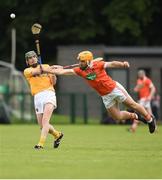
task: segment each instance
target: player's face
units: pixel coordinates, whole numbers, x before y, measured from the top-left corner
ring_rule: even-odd
[[[144,74],[142,73],[138,73],[138,77],[139,79],[143,79],[144,78]]]
[[[28,65],[32,67],[36,67],[38,63],[37,64],[38,61],[37,56],[34,55],[34,56],[28,58]]]
[[[80,67],[83,71],[88,65],[86,61],[85,61],[80,60],[80,64],[79,62],[80,66]]]

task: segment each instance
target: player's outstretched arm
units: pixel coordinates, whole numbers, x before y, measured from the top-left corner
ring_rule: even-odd
[[[104,67],[105,68],[129,68],[130,66],[128,62],[126,61],[123,62],[119,61],[113,61],[109,62],[105,62]]]
[[[150,86],[150,94],[148,98],[148,100],[151,100],[153,97],[156,91],[156,89],[153,83],[151,81],[149,88]]]
[[[24,71],[25,78],[26,77],[30,77],[42,74],[42,68],[40,65],[40,68],[31,68],[33,69],[29,68],[26,68]]]
[[[50,66],[52,69],[63,69],[63,66],[59,65],[54,65]]]
[[[59,75],[76,75],[76,74],[73,69],[68,69],[56,68],[51,67],[43,69],[43,72],[48,73]]]

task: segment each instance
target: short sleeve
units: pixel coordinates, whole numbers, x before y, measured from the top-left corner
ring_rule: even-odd
[[[104,61],[101,61],[97,62],[97,65],[99,69],[104,69],[104,66],[105,62]]]
[[[149,86],[150,86],[152,82],[149,78],[146,80],[146,84]]]
[[[24,70],[24,75],[27,79],[28,78],[32,77],[32,70],[29,68],[28,68]]]
[[[80,68],[79,67],[75,67],[74,69],[73,67],[74,72],[78,75],[80,75]]]

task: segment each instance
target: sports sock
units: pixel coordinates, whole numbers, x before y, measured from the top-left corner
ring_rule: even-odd
[[[153,121],[152,117],[148,122],[149,123],[151,123]]]
[[[39,141],[38,145],[43,147],[45,142],[46,138],[45,136],[41,136]]]
[[[60,134],[60,132],[56,130],[51,130],[50,128],[49,133],[53,135],[55,139],[59,138]]]
[[[148,113],[144,118],[146,119],[148,123],[151,123],[152,122],[152,118],[150,114]]]

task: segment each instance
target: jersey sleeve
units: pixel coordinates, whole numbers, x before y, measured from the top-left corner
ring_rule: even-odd
[[[24,70],[24,75],[27,79],[28,78],[32,77],[32,70],[29,68],[28,68]]]
[[[104,61],[101,61],[97,62],[97,64],[99,69],[104,69],[104,66],[105,62]]]
[[[80,68],[79,67],[75,67],[74,69],[73,67],[74,72],[78,75],[80,76]]]
[[[146,80],[146,84],[149,86],[150,86],[152,82],[149,78]]]

